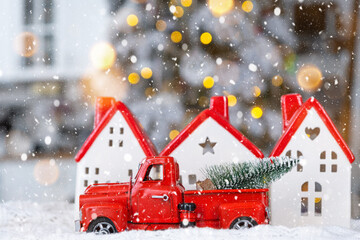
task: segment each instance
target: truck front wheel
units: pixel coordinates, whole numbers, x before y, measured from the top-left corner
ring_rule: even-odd
[[[259,224],[256,221],[250,217],[239,217],[232,222],[230,226],[230,229],[234,229],[238,230],[247,228],[251,228]]]
[[[114,224],[113,223],[110,219],[103,217],[99,217],[91,222],[88,227],[87,232],[93,232],[96,234],[109,234],[116,233],[117,231]]]

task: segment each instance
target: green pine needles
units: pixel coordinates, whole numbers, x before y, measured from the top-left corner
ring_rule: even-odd
[[[290,171],[300,160],[287,157],[272,157],[268,158],[260,159],[256,161],[237,163],[231,163],[220,165],[215,165],[207,167],[202,171],[206,177],[211,180],[217,189],[254,189],[267,188],[271,182],[281,178],[286,173]]]

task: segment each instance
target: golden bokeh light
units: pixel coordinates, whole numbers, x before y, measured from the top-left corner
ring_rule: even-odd
[[[210,10],[215,17],[219,17],[227,13],[233,9],[234,5],[234,1],[232,0],[208,0],[208,5]]]
[[[163,20],[158,20],[156,23],[156,28],[158,31],[162,31],[161,32],[166,30],[167,25],[165,21]]]
[[[127,23],[128,25],[133,27],[137,25],[138,23],[138,18],[135,14],[132,14],[128,15],[127,19]]]
[[[297,81],[300,87],[304,89],[306,91],[316,91],[321,85],[323,81],[323,77],[321,72],[319,68],[317,66],[313,65],[305,65],[300,68],[297,74]]]
[[[141,71],[141,75],[144,79],[148,79],[152,77],[152,71],[149,67],[145,67],[144,68],[143,67]]]
[[[201,96],[198,101],[199,106],[204,107],[210,106],[209,105],[209,98],[205,96]]]
[[[175,17],[180,18],[183,16],[184,12],[183,8],[180,6],[176,6],[175,11],[173,14]]]
[[[258,119],[262,117],[263,113],[262,109],[260,107],[256,106],[257,107],[253,107],[251,111],[251,114],[253,118]]]
[[[253,3],[252,2],[247,0],[248,1],[244,1],[242,4],[242,10],[248,13],[252,11],[253,7]]]
[[[210,76],[206,76],[203,80],[203,86],[208,89],[212,88],[214,84],[214,79]]]
[[[149,87],[145,89],[145,96],[150,97],[154,96],[156,92],[154,88],[150,87]]]
[[[228,100],[228,105],[231,107],[235,106],[237,102],[237,98],[233,95],[229,95],[227,96]]]
[[[272,85],[278,87],[282,85],[283,83],[283,78],[279,75],[275,75],[272,79]]]
[[[139,82],[140,78],[140,76],[136,73],[130,73],[128,77],[128,81],[132,84],[137,84]]]
[[[104,70],[94,70],[86,72],[79,83],[80,87],[83,91],[83,95],[86,101],[91,102],[89,103],[94,104],[97,96],[112,96],[120,100],[127,96],[128,89],[128,85],[125,77],[121,70],[113,68],[106,71]]]
[[[54,159],[50,159],[52,160],[41,160],[37,162],[34,168],[34,172],[33,172],[35,180],[39,183],[46,186],[54,184],[58,179],[59,177],[59,168]]]
[[[212,35],[208,32],[205,32],[201,34],[200,39],[201,43],[206,45],[210,43],[211,43],[212,39]]]
[[[171,40],[175,43],[179,43],[182,39],[182,35],[179,31],[175,31],[171,33]]]
[[[253,94],[255,97],[259,97],[261,93],[261,89],[257,86],[254,86],[253,89]]]
[[[104,70],[108,69],[112,67],[116,59],[116,52],[114,48],[110,43],[105,42],[101,42],[96,44],[91,48],[90,54],[90,58],[92,63],[95,68],[99,69]]]
[[[33,33],[29,32],[24,32],[20,34],[15,38],[14,47],[16,52],[21,56],[26,57],[30,57],[34,55],[37,52],[38,48],[38,42],[37,38]]]
[[[192,4],[192,0],[181,0],[181,4],[185,7],[190,7]]]
[[[172,140],[176,137],[178,136],[179,132],[178,130],[171,130],[169,134],[169,138]]]

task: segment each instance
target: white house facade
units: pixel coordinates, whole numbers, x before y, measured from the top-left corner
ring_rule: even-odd
[[[353,157],[337,131],[330,121],[325,111],[315,99],[311,98],[294,113],[282,137],[275,148],[271,156],[287,156],[300,159],[300,163],[293,170],[271,185],[270,203],[271,209],[271,223],[274,225],[281,225],[291,227],[306,225],[335,225],[339,226],[350,227],[351,207],[351,201],[350,197],[351,189],[351,164]]]
[[[237,130],[230,124],[228,117],[227,97],[212,97],[211,102],[210,109],[205,110],[196,117],[163,151],[160,155],[168,155],[173,157],[178,161],[180,168],[181,181],[186,190],[191,190],[196,189],[196,182],[206,179],[201,171],[207,166],[226,163],[250,161],[258,158],[262,158],[263,154],[248,140]]]
[[[131,176],[135,176],[137,172],[138,166],[141,160],[148,156],[156,156],[156,151],[145,134],[132,116],[129,110],[120,102],[115,102],[113,98],[108,98],[108,105],[111,109],[101,109],[101,114],[97,109],[96,117],[99,119],[95,121],[96,124],[94,130],[78,153],[75,159],[78,162],[77,167],[76,192],[76,198],[77,202],[79,195],[83,193],[86,188],[91,184],[104,183],[128,182]]]

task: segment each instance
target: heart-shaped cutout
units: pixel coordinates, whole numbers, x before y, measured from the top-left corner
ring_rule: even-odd
[[[314,140],[320,133],[320,129],[319,127],[313,128],[306,127],[305,130],[306,135],[312,140]]]

